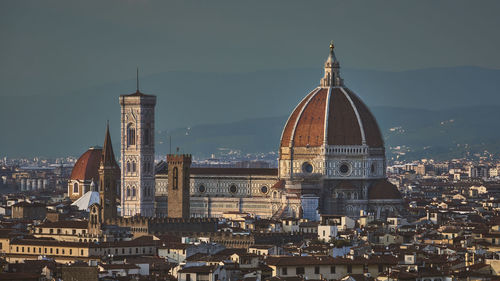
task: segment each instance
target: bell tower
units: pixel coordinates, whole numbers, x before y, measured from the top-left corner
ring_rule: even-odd
[[[167,155],[168,175],[168,209],[167,216],[170,218],[177,218],[190,219],[190,175],[191,155],[176,155],[170,154]]]
[[[154,166],[154,155],[155,149],[154,132],[156,96],[144,94],[139,91],[139,83],[137,83],[137,91],[132,94],[120,96],[121,114],[121,196],[122,216],[128,217],[137,215],[145,217],[151,217],[155,215],[154,207],[155,189]]]
[[[115,159],[109,129],[109,125],[108,123],[106,131],[105,139],[102,152],[99,169],[99,192],[102,220],[104,222],[109,219],[116,218],[117,216],[117,205],[118,191],[120,179],[120,169]]]

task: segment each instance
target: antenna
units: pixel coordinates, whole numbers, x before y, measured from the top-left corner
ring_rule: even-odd
[[[136,76],[136,82],[137,92],[139,92],[139,69],[137,65]]]

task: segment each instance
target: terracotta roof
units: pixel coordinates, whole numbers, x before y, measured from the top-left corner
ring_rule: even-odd
[[[88,221],[57,221],[55,222],[47,222],[35,227],[44,228],[68,228],[83,229],[87,229],[88,227]]]
[[[102,150],[101,148],[91,148],[82,154],[75,164],[72,171],[71,176],[71,180],[79,180],[83,181],[87,180],[91,180],[93,179],[97,181],[99,177],[98,173],[99,165],[101,160]]]
[[[373,184],[369,189],[368,196],[369,200],[386,199],[400,199],[402,198],[400,193],[396,186],[390,183],[385,179],[381,179]]]
[[[285,188],[285,184],[286,184],[285,180],[280,180],[276,182],[271,188],[272,189],[283,189]]]
[[[186,267],[178,271],[180,273],[210,273],[214,271],[215,267],[216,266],[189,266],[191,267]]]
[[[270,265],[281,266],[294,266],[301,265],[305,266],[310,265],[327,265],[350,264],[356,264],[360,265],[369,264],[397,264],[397,258],[392,256],[373,256],[367,259],[361,257],[357,257],[353,259],[340,257],[335,258],[330,256],[271,256],[266,259],[266,264]]]
[[[124,96],[129,96],[134,97],[132,96],[143,97],[156,97],[153,95],[151,95],[143,93],[138,90],[135,90],[137,91],[131,94],[125,95],[121,95]]]
[[[252,175],[259,176],[257,175],[272,176],[278,176],[278,169],[274,168],[191,168],[189,172],[193,175]]]
[[[11,205],[13,206],[11,207],[45,207],[47,206],[41,203],[35,202],[31,203],[24,201]]]
[[[104,270],[108,270],[125,269],[140,269],[140,267],[134,264],[100,264],[99,266],[103,268]]]
[[[324,141],[326,132],[328,145],[363,145],[363,134],[367,145],[371,147],[383,147],[384,145],[381,132],[375,119],[365,104],[350,90],[344,87],[334,87],[332,88],[317,88],[309,94],[302,100],[289,117],[282,134],[281,143],[281,147],[290,147],[292,138],[295,147],[304,147],[309,146],[314,147],[321,146]],[[327,114],[324,113],[328,110]]]

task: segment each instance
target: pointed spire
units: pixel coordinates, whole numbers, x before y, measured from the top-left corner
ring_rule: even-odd
[[[114,168],[118,166],[114,155],[111,139],[109,131],[109,121],[107,121],[107,125],[105,139],[103,147],[100,166],[103,167],[110,167]]]
[[[321,87],[339,86],[343,86],[343,80],[340,76],[340,67],[339,62],[335,56],[333,39],[330,43],[330,52],[328,57],[325,63],[324,70],[324,77],[322,78],[320,83]]]

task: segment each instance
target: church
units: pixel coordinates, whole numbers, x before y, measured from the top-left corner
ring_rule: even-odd
[[[320,215],[345,215],[356,218],[365,213],[373,213],[376,218],[382,218],[403,212],[403,201],[397,187],[387,181],[384,141],[376,120],[369,109],[355,93],[346,87],[340,73],[340,64],[335,55],[333,42],[331,43],[328,57],[324,65],[324,74],[317,87],[308,93],[292,111],[283,129],[279,146],[279,157],[278,168],[210,168],[191,167],[191,155],[167,155],[166,167],[155,166],[154,159],[155,148],[154,133],[156,96],[141,93],[138,87],[135,93],[120,96],[121,116],[121,167],[119,171],[119,190],[110,195],[120,206],[120,215],[124,217],[213,218],[222,217],[228,214],[245,213],[263,218],[305,218],[316,221]],[[68,195],[74,201],[84,195],[85,191],[92,189],[102,190],[91,186],[104,184],[93,180],[103,176],[98,173],[100,154],[107,153],[107,160],[110,156],[106,149],[92,148],[81,156],[75,165],[74,172],[68,184]],[[115,177],[116,173],[110,166],[108,173]],[[105,195],[101,202],[110,202]],[[108,209],[105,217],[111,215]]]

